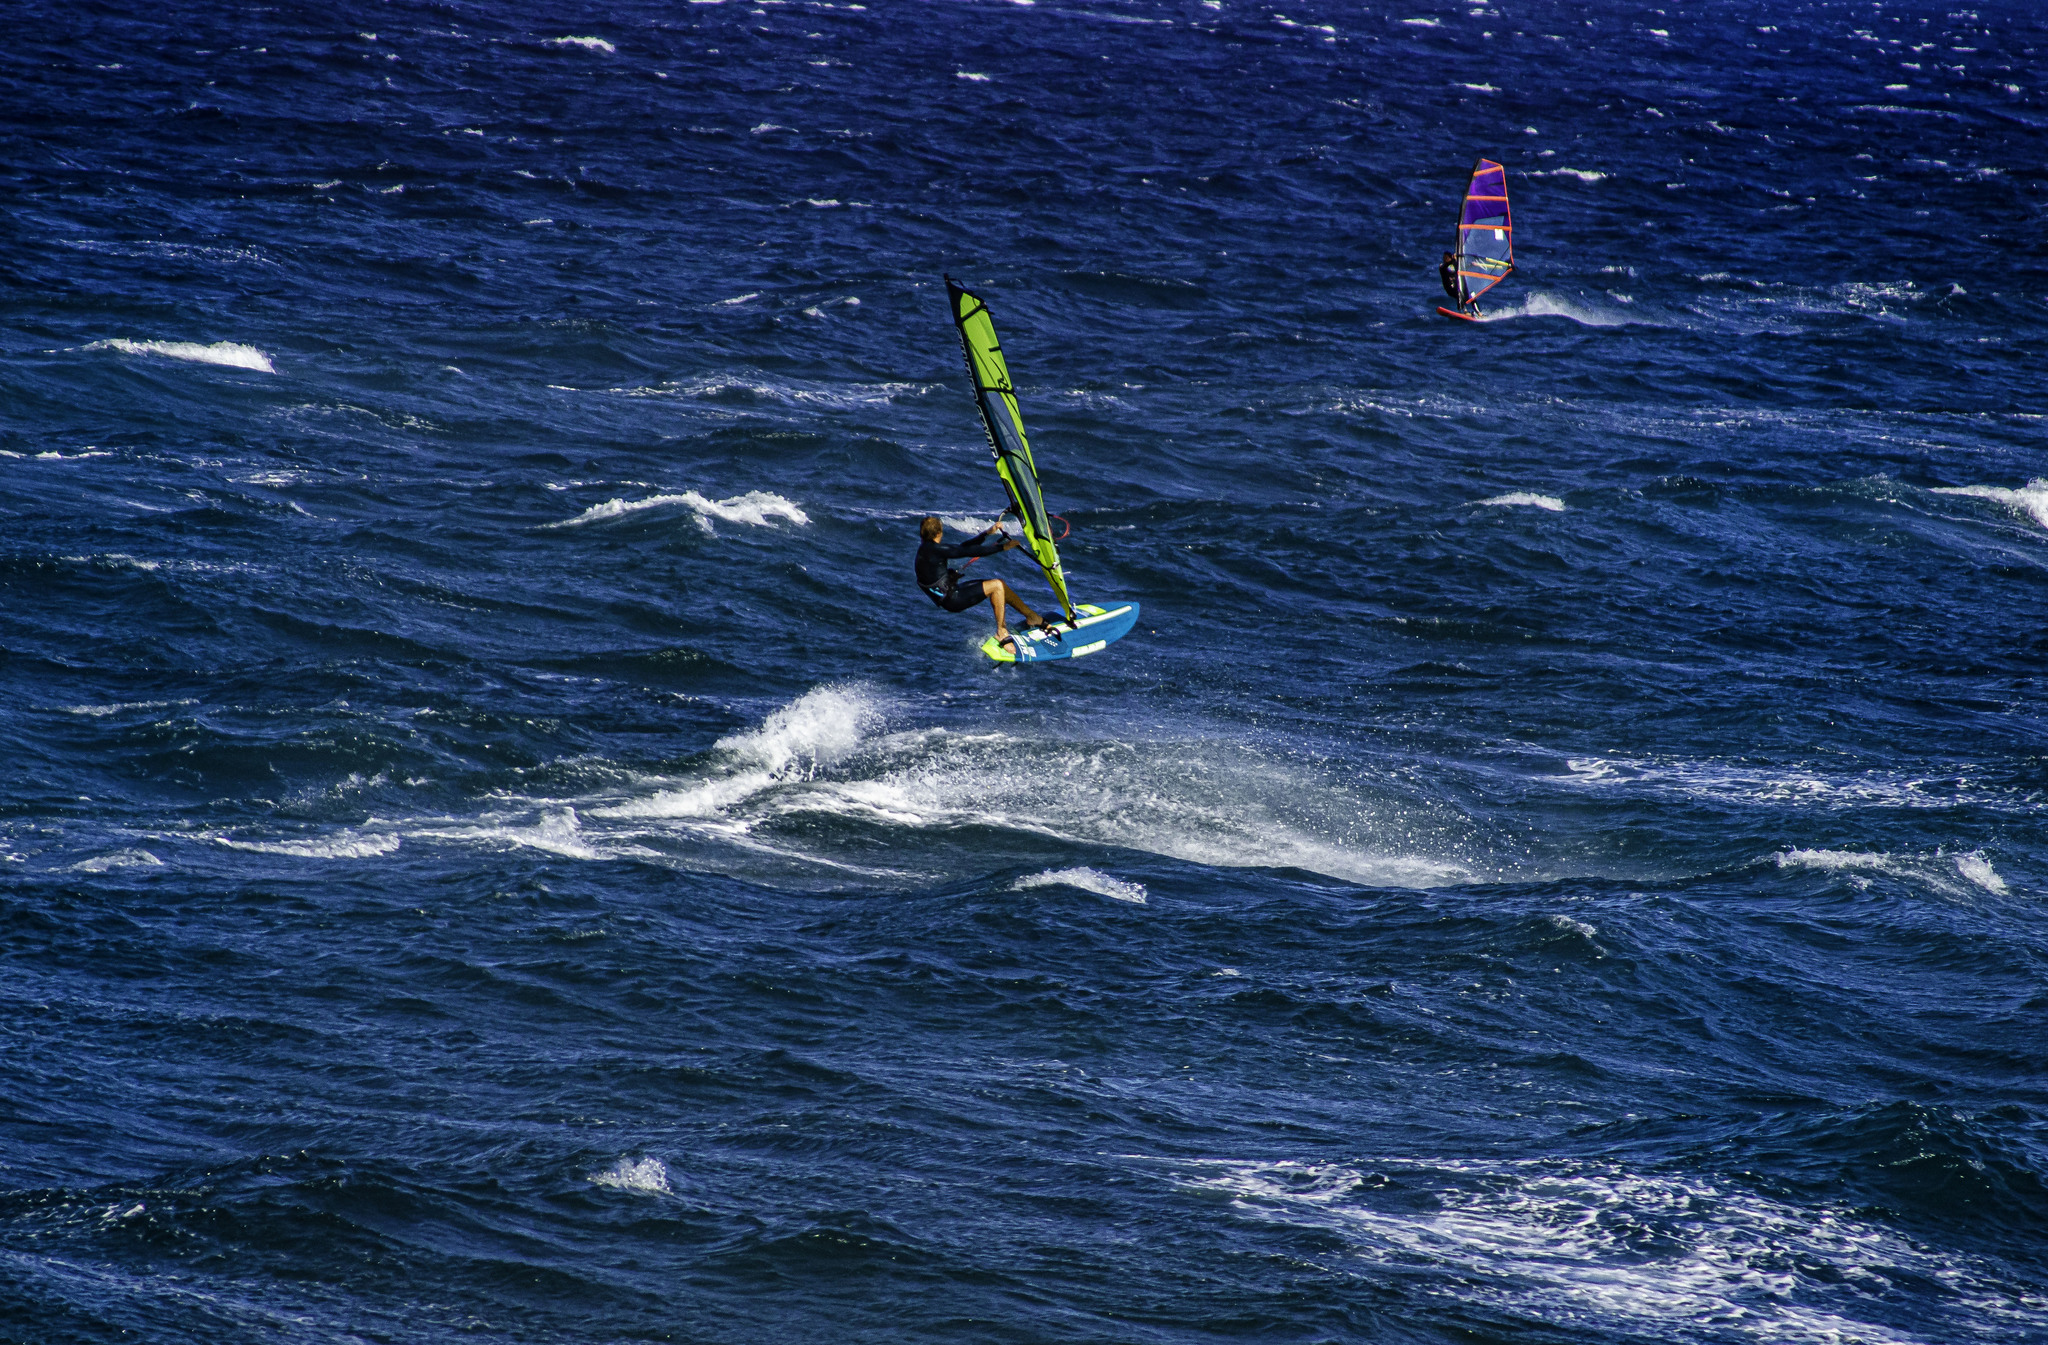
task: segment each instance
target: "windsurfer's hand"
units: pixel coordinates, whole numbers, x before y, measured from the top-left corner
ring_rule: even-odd
[[[1003,548],[1005,551],[1015,549],[1020,546],[1020,541],[1015,538],[1009,538]]]

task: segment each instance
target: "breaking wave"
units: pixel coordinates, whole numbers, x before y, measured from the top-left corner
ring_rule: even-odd
[[[1477,506],[1528,506],[1561,513],[1566,507],[1563,501],[1557,497],[1522,491],[1515,491],[1475,502]]]
[[[1144,885],[1115,878],[1087,866],[1066,869],[1052,870],[1021,878],[1013,885],[1015,890],[1026,890],[1050,886],[1065,886],[1126,902],[1143,905],[1148,901]]]
[[[1590,308],[1545,292],[1531,293],[1519,306],[1481,313],[1480,322],[1492,322],[1535,317],[1561,317],[1590,327],[1611,327],[1627,325],[1657,325],[1629,315],[1611,310]]]
[[[1117,846],[1216,867],[1293,867],[1364,884],[1426,888],[1471,880],[1476,868],[1460,854],[1467,828],[1461,820],[1404,800],[1373,798],[1236,743],[1205,741],[1123,741],[930,728],[888,732],[881,700],[864,686],[834,685],[813,690],[769,715],[757,729],[721,739],[699,769],[640,796],[583,809],[587,821],[679,824],[709,834],[761,843],[838,868],[871,851],[873,832],[969,833],[985,829],[1076,844]],[[843,847],[819,843],[834,834],[829,821],[848,829]],[[637,831],[634,843],[658,848],[660,835]],[[963,855],[962,867],[987,865]]]
[[[2036,478],[2023,487],[2012,489],[1983,485],[1933,488],[1931,493],[1979,498],[1996,502],[2028,517],[2039,526],[2048,529],[2048,478]]]
[[[1956,855],[1943,854],[1895,856],[1887,853],[1810,849],[1792,849],[1778,853],[1774,859],[1781,868],[1805,868],[1853,875],[1875,874],[1918,881],[1948,896],[1968,896],[1972,887],[1996,895],[2005,895],[2010,889],[1980,850]],[[1859,881],[1858,886],[1867,886],[1867,881]]]
[[[678,494],[664,494],[639,500],[614,499],[592,507],[572,518],[542,525],[550,529],[576,527],[650,510],[683,506],[694,512],[698,524],[707,532],[713,532],[712,519],[756,526],[768,526],[778,517],[800,526],[807,526],[811,520],[801,507],[778,494],[756,491],[721,500],[712,500],[694,490]]]
[[[1575,1160],[1499,1161],[1380,1159],[1354,1165],[1222,1160],[1160,1160],[1173,1184],[1202,1198],[1222,1198],[1233,1218],[1314,1229],[1341,1239],[1351,1257],[1412,1284],[1414,1292],[1456,1300],[1607,1338],[1667,1333],[1677,1323],[1713,1324],[1712,1339],[1782,1342],[1904,1342],[1914,1340],[1865,1318],[1895,1291],[1891,1280],[1902,1273],[1939,1284],[1958,1308],[2010,1323],[2016,1335],[2030,1335],[2048,1320],[2040,1302],[2016,1302],[1995,1271],[1918,1244],[1854,1210],[1806,1208],[1712,1180],[1638,1171],[1616,1164]],[[1402,1272],[1434,1266],[1434,1283]]]
[[[137,341],[121,337],[89,343],[85,350],[110,349],[125,354],[162,357],[269,373],[276,373],[271,357],[263,351],[244,344],[226,341],[209,344],[172,341]]]

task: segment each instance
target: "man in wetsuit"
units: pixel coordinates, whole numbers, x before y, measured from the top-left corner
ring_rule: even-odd
[[[946,612],[961,612],[988,600],[994,608],[998,642],[1016,647],[1005,625],[1006,607],[1015,607],[1026,620],[1027,626],[1052,632],[1052,625],[1032,610],[1003,579],[967,580],[945,562],[996,554],[1020,546],[1019,540],[1002,536],[1000,522],[966,543],[943,544],[943,525],[937,517],[925,517],[919,526],[922,540],[914,561],[917,584]]]
[[[1458,304],[1461,308],[1465,306],[1459,287],[1457,258],[1453,252],[1445,251],[1439,269],[1440,279],[1446,292],[1454,303]]]

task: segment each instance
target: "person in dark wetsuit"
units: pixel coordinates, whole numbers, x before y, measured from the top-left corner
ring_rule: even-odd
[[[959,571],[947,567],[948,561],[993,555],[1020,546],[1019,540],[1002,536],[1000,522],[969,541],[950,545],[943,543],[943,524],[937,517],[925,517],[920,524],[921,542],[914,561],[917,584],[943,611],[961,612],[988,600],[994,608],[998,642],[1015,645],[1005,625],[1006,607],[1015,607],[1030,627],[1052,631],[1051,624],[1025,604],[1003,579],[965,580]]]
[[[1446,292],[1454,303],[1458,304],[1461,308],[1466,306],[1465,301],[1461,295],[1459,285],[1457,260],[1455,254],[1445,251],[1439,269],[1440,279]]]

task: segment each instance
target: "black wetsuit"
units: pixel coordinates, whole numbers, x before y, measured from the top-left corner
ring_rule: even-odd
[[[1446,292],[1454,303],[1464,304],[1459,290],[1457,260],[1453,257],[1442,262],[1439,269],[1441,281]]]
[[[950,612],[959,612],[983,600],[983,581],[962,582],[960,572],[947,567],[946,562],[957,559],[974,558],[995,554],[1003,549],[1009,539],[1004,534],[995,533],[965,543],[949,544],[923,540],[916,554],[915,571],[918,585],[943,609]]]

